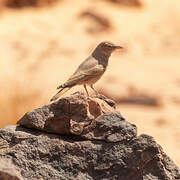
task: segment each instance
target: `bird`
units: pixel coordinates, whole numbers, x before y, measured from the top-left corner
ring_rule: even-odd
[[[73,87],[77,85],[83,85],[87,94],[88,97],[89,95],[89,94],[86,86],[90,86],[91,89],[97,94],[99,93],[94,89],[93,85],[100,79],[106,70],[108,65],[109,58],[114,51],[118,49],[123,49],[123,47],[121,46],[116,45],[111,42],[107,41],[104,41],[97,45],[97,46],[89,57],[82,62],[74,73],[65,83],[57,87],[59,90],[50,100],[50,101],[54,101],[56,100],[65,93]]]

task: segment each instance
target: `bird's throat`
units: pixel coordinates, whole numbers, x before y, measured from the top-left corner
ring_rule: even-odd
[[[99,61],[101,60],[104,61],[108,61],[111,54],[111,53],[98,52],[94,51],[92,54],[93,57]]]
[[[110,55],[108,54],[109,55],[102,53],[97,53],[93,52],[92,56],[99,62],[97,63],[101,65],[105,68],[106,68],[108,64],[108,62]]]

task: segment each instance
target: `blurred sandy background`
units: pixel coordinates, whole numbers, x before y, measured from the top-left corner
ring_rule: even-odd
[[[136,124],[138,128],[138,134],[145,133],[153,136],[162,147],[167,154],[180,166],[180,65],[180,0],[166,0],[162,1],[158,0],[145,0],[141,1],[135,0],[55,0],[1,0],[0,5],[0,99],[0,128],[14,123],[28,111],[48,103],[50,98],[54,95],[57,86],[62,83],[73,73],[76,68],[92,51],[97,44],[102,41],[108,40],[125,47],[125,52],[115,52],[111,57],[108,69],[104,76],[95,86],[97,90],[117,102],[118,108],[124,117],[129,121]],[[79,86],[71,90],[68,94],[84,89]]]

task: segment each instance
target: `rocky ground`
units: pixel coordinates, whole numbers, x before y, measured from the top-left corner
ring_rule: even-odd
[[[59,179],[63,180],[72,179],[82,180],[89,179],[97,180],[101,179],[124,180],[138,180],[143,179],[152,180],[156,179],[171,180],[176,180],[180,179],[180,170],[168,156],[164,153],[163,149],[155,140],[152,136],[142,134],[137,137],[137,129],[135,125],[125,120],[115,106],[113,101],[101,96],[88,97],[82,93],[78,92],[71,96],[63,98],[56,102],[42,107],[26,113],[17,123],[22,126],[10,126],[0,130],[0,162],[2,162],[0,166],[0,179],[5,180],[11,179],[15,180],[28,179],[36,180],[41,179],[45,180],[52,179],[52,180]]]
[[[25,1],[22,0],[20,4],[15,3],[18,1],[11,1],[11,5],[5,4],[0,4],[0,37],[1,41],[0,46],[1,59],[0,64],[0,82],[1,86],[0,97],[1,101],[0,108],[0,126],[4,127],[15,123],[25,112],[49,103],[49,100],[55,92],[58,85],[66,80],[74,71],[79,64],[83,60],[90,54],[95,46],[100,42],[105,40],[109,40],[125,48],[124,52],[117,52],[112,55],[108,69],[104,76],[95,86],[99,92],[116,101],[117,107],[128,121],[135,124],[138,128],[138,134],[149,134],[153,136],[159,144],[161,144],[165,152],[180,166],[180,145],[179,141],[180,129],[179,123],[180,113],[179,109],[180,103],[180,74],[179,47],[180,43],[179,38],[179,23],[180,11],[179,0],[167,1],[128,1],[130,4],[125,1],[101,0],[95,1],[84,1],[76,0],[75,4],[73,0],[60,0],[53,3],[45,0],[41,7],[41,1],[28,1],[34,4],[29,4],[22,5]],[[70,90],[69,94],[76,92],[78,90],[84,91],[83,87],[77,87]]]

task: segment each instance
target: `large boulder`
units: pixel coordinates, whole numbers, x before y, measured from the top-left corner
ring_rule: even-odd
[[[48,180],[55,180],[59,179],[63,180],[72,179],[82,180],[91,179],[95,179],[141,180],[139,179],[151,180],[158,179],[163,180],[180,179],[180,170],[163,151],[163,149],[156,142],[153,137],[146,135],[137,136],[136,126],[128,122],[122,117],[120,113],[115,110],[114,103],[102,96],[88,97],[81,93],[77,93],[71,96],[63,98],[56,102],[30,112],[26,113],[24,117],[17,123],[22,126],[10,126],[0,130],[0,155],[11,160],[24,179],[33,180],[39,179]]]

